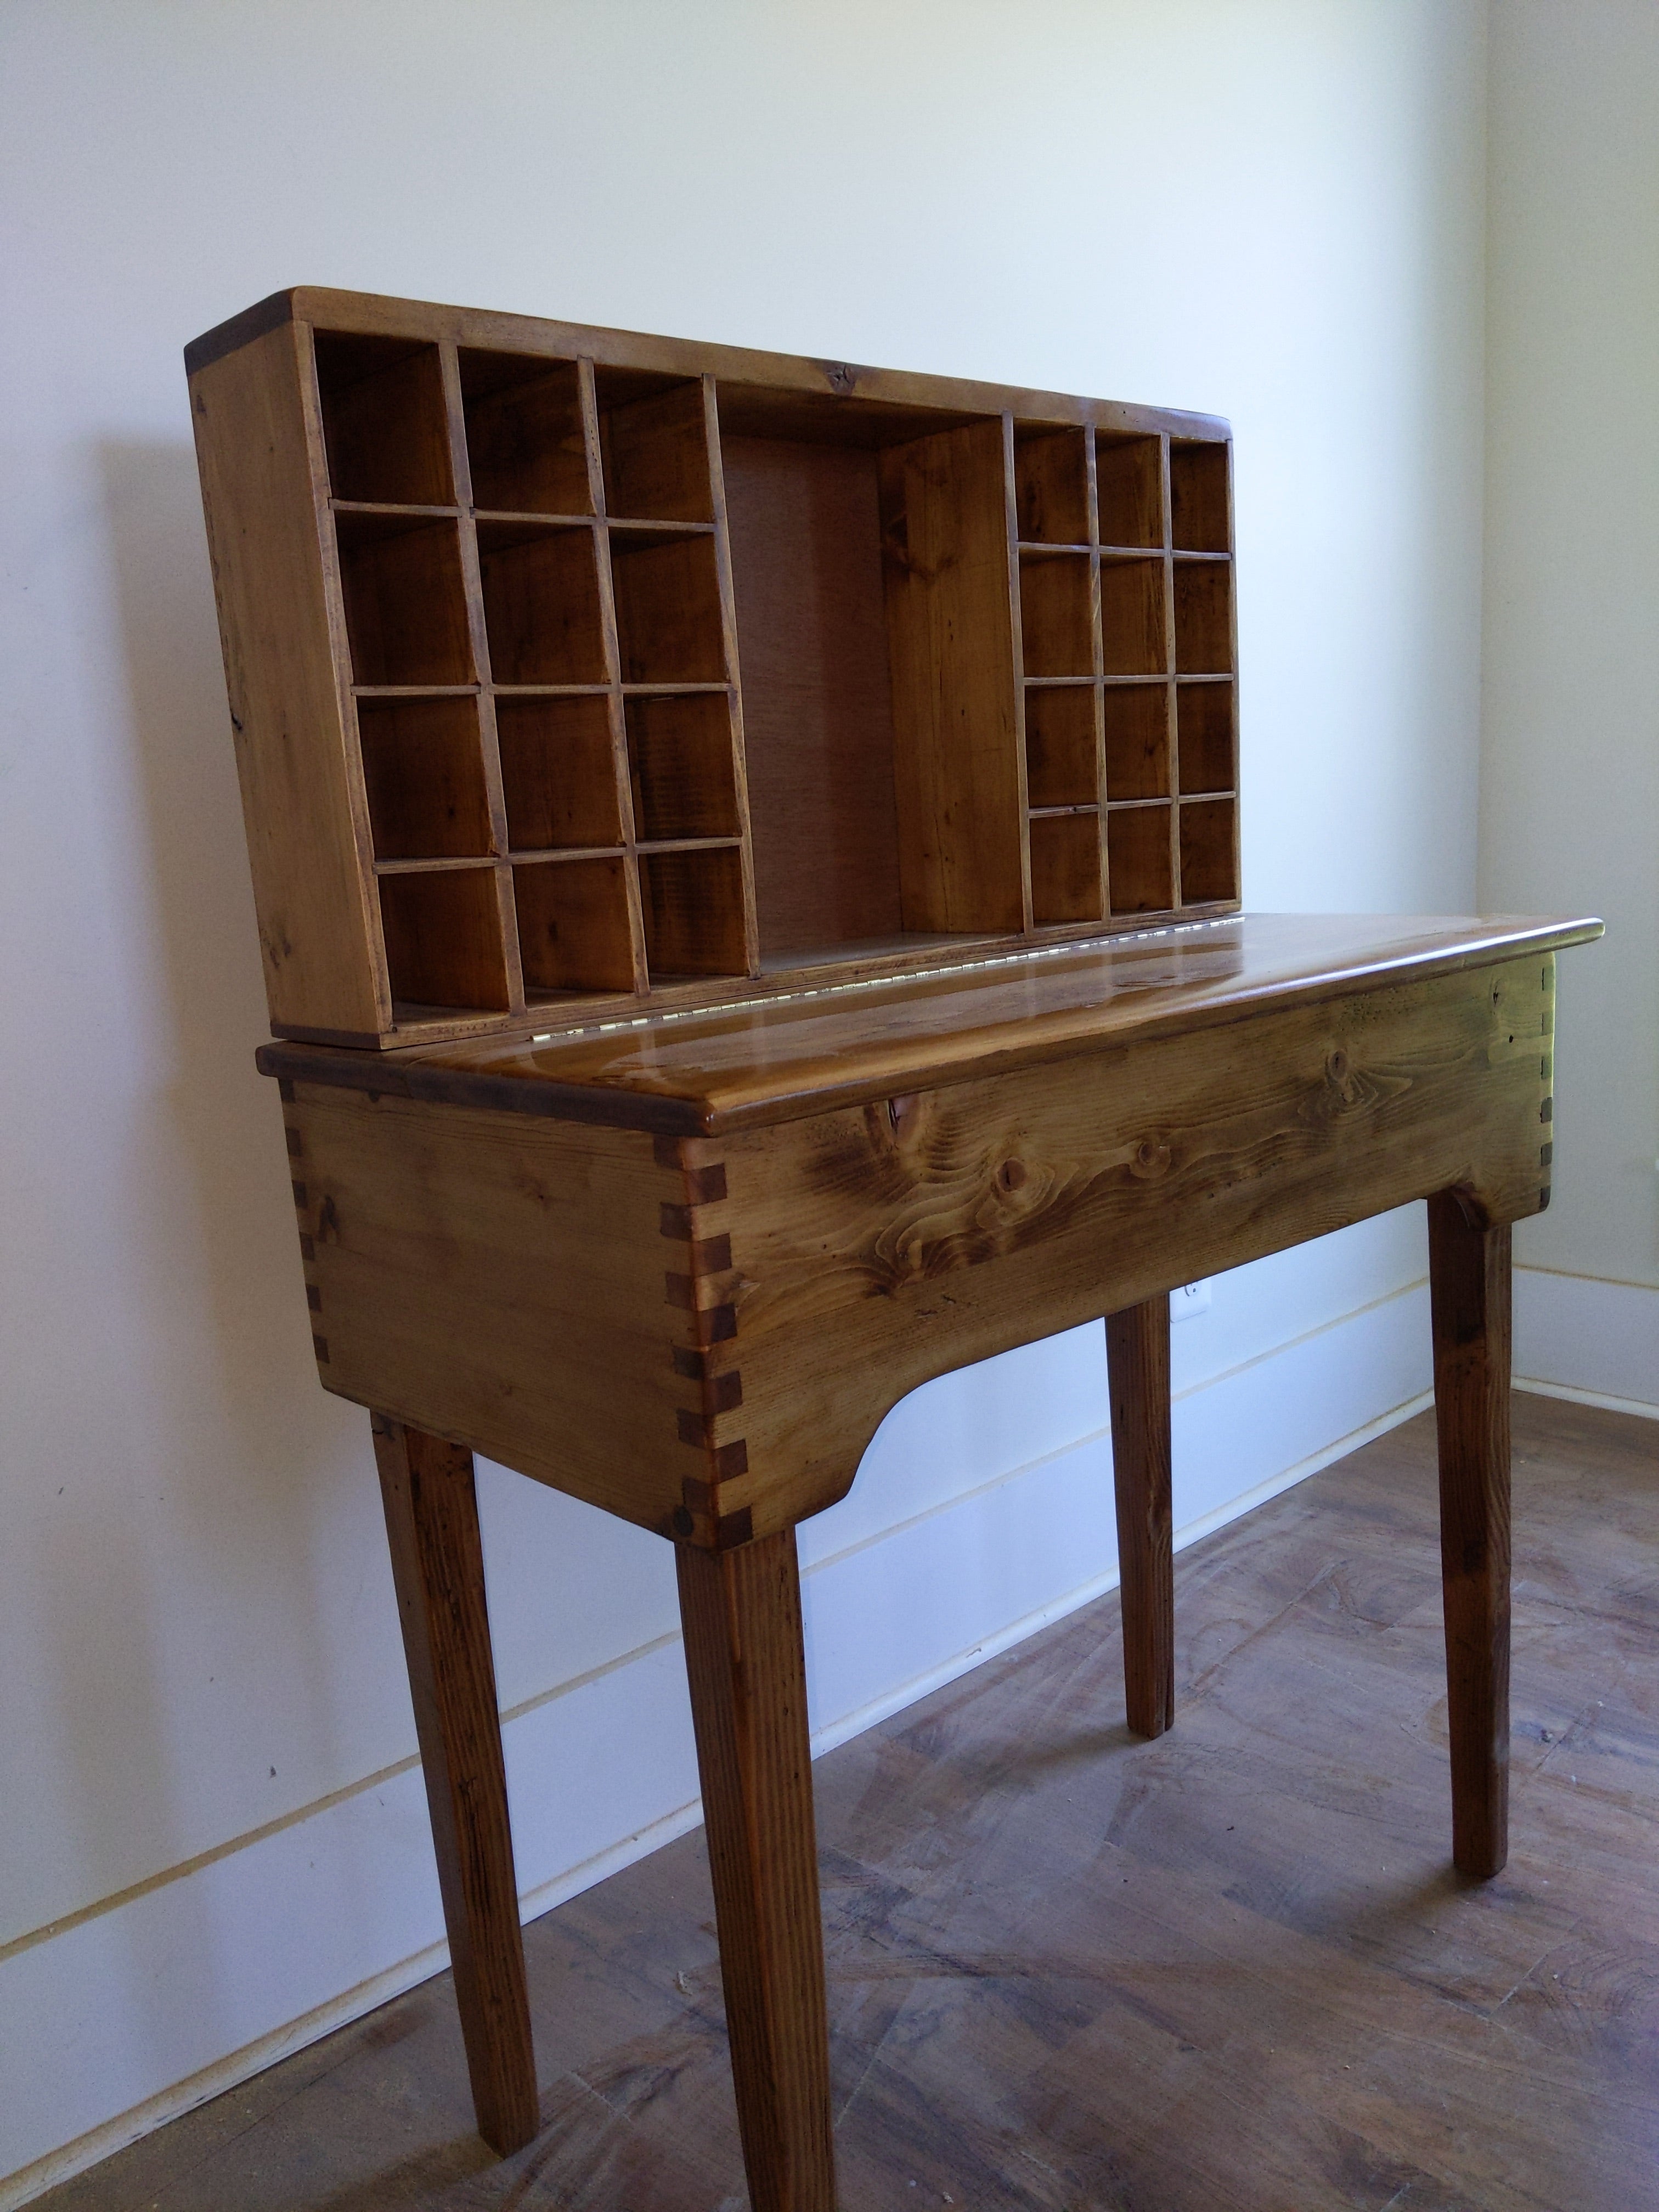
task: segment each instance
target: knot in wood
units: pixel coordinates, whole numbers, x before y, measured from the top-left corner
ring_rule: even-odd
[[[1341,1085],[1348,1075],[1349,1061],[1345,1050],[1339,1047],[1332,1050],[1326,1061],[1326,1072],[1328,1078],[1334,1085]]]
[[[1028,1171],[1024,1163],[1016,1157],[1011,1157],[1002,1161],[997,1169],[995,1179],[998,1186],[1004,1193],[1012,1193],[1024,1186],[1028,1178]]]
[[[1143,1139],[1136,1147],[1129,1163],[1131,1172],[1142,1180],[1156,1180],[1169,1173],[1173,1157],[1168,1146],[1153,1139]]]

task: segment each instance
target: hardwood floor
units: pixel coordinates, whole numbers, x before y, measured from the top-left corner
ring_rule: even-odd
[[[1431,1415],[1422,1416],[1177,1558],[1176,1724],[1150,1744],[1127,1733],[1115,1597],[1098,1602],[825,1758],[817,1769],[842,2212],[954,2205],[981,2212],[1652,2212],[1659,2203],[1659,1427],[1532,1396],[1515,1400],[1514,1783],[1509,1868],[1485,1885],[1452,1872]],[[526,1931],[544,2125],[528,2149],[498,2163],[472,2133],[465,2063],[447,1975],[296,2056],[40,2201],[59,2212],[739,2212],[745,2204],[701,1832],[562,1906]]]

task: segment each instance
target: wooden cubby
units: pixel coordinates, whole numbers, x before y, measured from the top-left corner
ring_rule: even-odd
[[[525,988],[531,1005],[575,993],[623,992],[632,989],[635,980],[634,935],[630,923],[626,857],[620,853],[517,863],[511,871]]]
[[[514,855],[559,848],[621,848],[624,842],[611,701],[603,691],[570,696],[530,695],[495,698],[495,712],[508,847]]]
[[[481,513],[579,517],[592,513],[593,501],[580,375],[575,362],[545,362],[512,354],[460,348],[457,362],[474,507]]]
[[[1176,687],[1179,785],[1182,795],[1233,793],[1236,784],[1233,686],[1231,682],[1181,683]]]
[[[495,847],[477,696],[465,695],[422,697],[358,697],[356,713],[374,854],[377,861],[492,855]]]
[[[347,294],[283,294],[198,342],[187,355],[276,1030],[380,1047],[785,987],[794,972],[850,963],[864,975],[973,956],[1032,932],[1081,933],[1237,904],[1237,753],[1229,444],[1211,419]]]
[[[1182,896],[1184,903],[1195,904],[1229,901],[1236,895],[1236,801],[1231,797],[1182,801],[1179,810],[1179,835]]]
[[[1170,795],[1170,686],[1161,683],[1110,685],[1103,690],[1105,792],[1109,801],[1138,800]]]
[[[1115,917],[1163,913],[1173,907],[1172,807],[1167,803],[1126,804],[1109,809],[1107,820],[1110,906]]]

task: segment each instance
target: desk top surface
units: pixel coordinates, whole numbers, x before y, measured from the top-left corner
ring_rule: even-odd
[[[1274,1007],[1308,1003],[1361,988],[1389,986],[1591,940],[1602,931],[1595,919],[1256,915],[1166,926],[1088,942],[1033,946],[897,977],[811,982],[706,1008],[666,1009],[539,1035],[484,1038],[382,1054],[282,1042],[261,1048],[258,1064],[267,1074],[441,1102],[685,1134],[716,1134],[1169,1034],[1225,1024]]]

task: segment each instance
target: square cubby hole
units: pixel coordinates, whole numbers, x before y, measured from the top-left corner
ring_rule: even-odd
[[[620,854],[517,864],[512,872],[526,997],[532,1002],[570,992],[630,991],[635,983],[624,855]]]
[[[1090,544],[1086,441],[1082,429],[1016,428],[1014,464],[1018,538],[1022,541],[1079,546]]]
[[[1093,568],[1087,552],[1027,550],[1019,556],[1020,611],[1024,673],[1029,678],[1091,678],[1094,672]]]
[[[707,426],[702,382],[670,380],[653,373],[601,367],[595,373],[606,511],[611,517],[657,521],[713,522],[714,510]]]
[[[403,1019],[422,1011],[477,1010],[506,1012],[510,1002],[496,878],[493,867],[385,873],[379,884],[384,939],[392,998]]]
[[[736,845],[641,853],[637,860],[649,972],[653,983],[709,975],[742,975],[747,969],[741,855]]]
[[[1164,542],[1161,442],[1157,437],[1110,438],[1097,433],[1096,450],[1099,543],[1109,547],[1161,549]]]
[[[625,709],[635,838],[641,842],[738,835],[739,830],[729,695],[721,691],[629,697]]]
[[[495,702],[497,735],[509,846],[515,854],[568,848],[585,848],[619,846],[623,843],[609,699],[602,694],[567,697],[498,697]]]
[[[1158,684],[1109,685],[1103,686],[1106,793],[1109,801],[1164,797],[1170,793],[1168,685]]]
[[[376,860],[489,856],[492,851],[491,825],[476,696],[420,699],[360,699],[357,707],[361,752]]]
[[[1103,918],[1098,813],[1092,810],[1031,818],[1029,826],[1033,923],[1038,927],[1099,922]]]
[[[602,684],[608,680],[594,532],[587,526],[538,527],[520,522],[479,522],[477,528],[482,588],[492,676],[496,684],[515,685]]]
[[[1093,805],[1097,799],[1096,710],[1096,690],[1092,684],[1027,687],[1024,698],[1028,805],[1033,808]]]
[[[459,353],[459,373],[474,505],[478,510],[580,516],[593,511],[578,371],[574,362],[465,349]]]
[[[1103,559],[1100,567],[1101,619],[1104,672],[1108,675],[1163,674],[1167,665],[1164,562],[1162,559]]]
[[[441,686],[469,684],[475,680],[456,522],[450,520],[343,513],[335,516],[343,592],[354,678],[360,686]]]
[[[1112,808],[1108,814],[1108,858],[1110,905],[1113,916],[1170,911],[1174,902],[1170,842],[1171,810],[1168,804]]]
[[[1235,851],[1236,803],[1229,798],[1183,802],[1180,809],[1181,897],[1182,905],[1235,902],[1239,896]]]
[[[1231,682],[1180,683],[1177,687],[1179,786],[1182,794],[1231,792],[1236,787],[1234,693]]]
[[[438,348],[406,340],[318,331],[313,342],[331,491],[338,500],[392,504],[453,505],[455,498]]]
[[[1232,666],[1232,615],[1231,563],[1224,559],[1177,561],[1175,564],[1174,587],[1176,669],[1182,674],[1230,673]]]
[[[671,532],[614,527],[609,535],[623,682],[636,685],[725,681],[726,674],[716,554],[712,532]]]
[[[1170,450],[1170,471],[1173,544],[1177,550],[1226,554],[1231,550],[1229,523],[1229,448],[1225,442],[1173,441]]]

